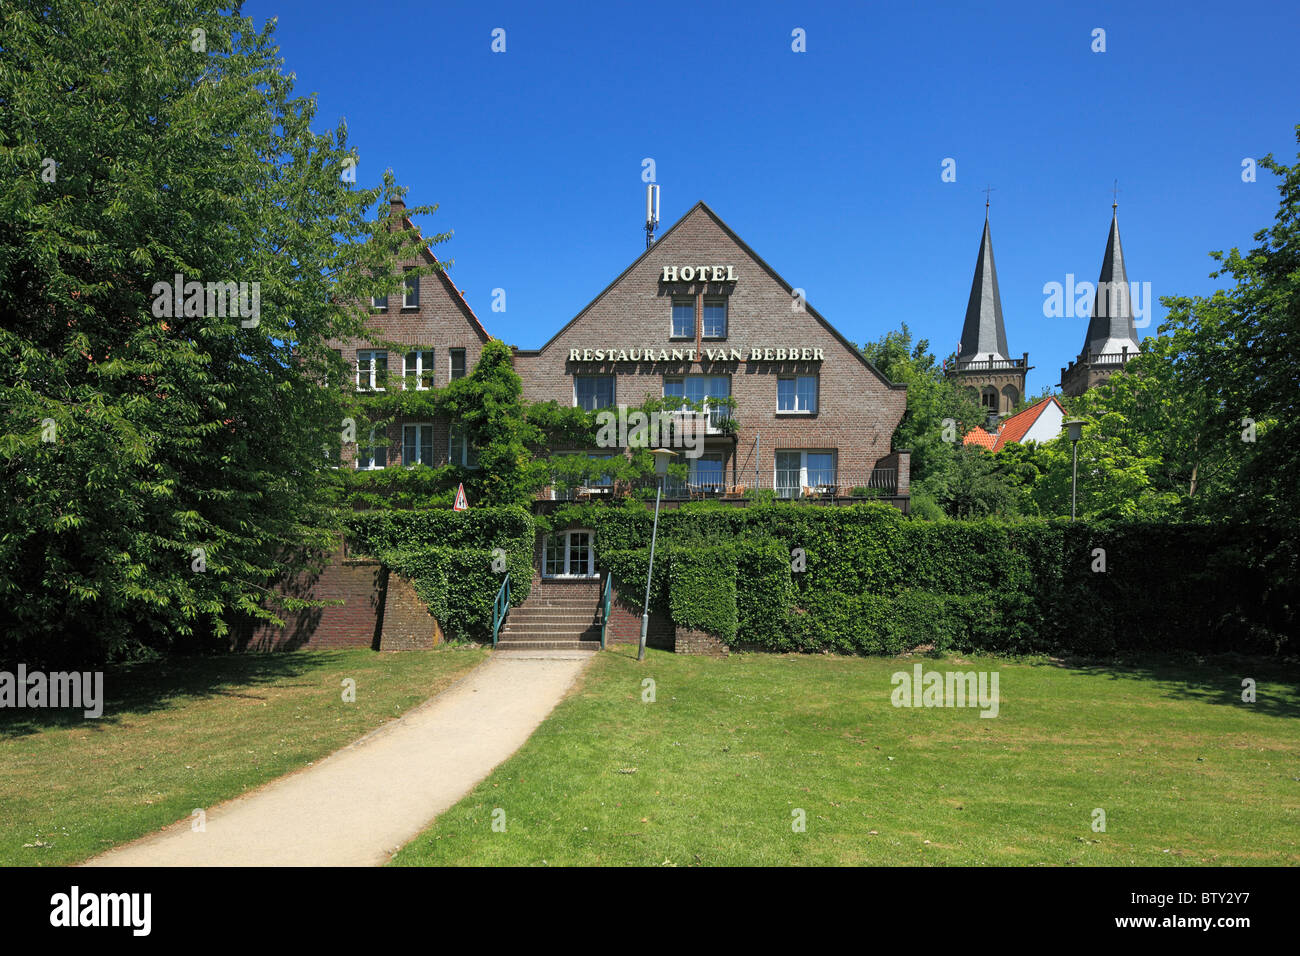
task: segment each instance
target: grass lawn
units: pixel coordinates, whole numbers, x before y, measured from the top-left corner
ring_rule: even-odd
[[[1275,663],[1167,661],[1138,666],[1067,666],[1053,661],[896,659],[750,654],[718,660],[653,652],[638,666],[633,647],[598,654],[576,692],[563,702],[520,751],[396,856],[395,865],[514,864],[762,865],[766,864],[1107,865],[1300,864],[1300,702],[1295,673]],[[890,676],[919,662],[928,670],[998,671],[1000,716],[981,719],[978,709],[893,707]],[[1241,703],[1241,680],[1258,681],[1257,703]],[[642,679],[654,679],[656,702],[642,702]],[[1105,833],[1092,829],[1094,808],[1105,810]],[[505,832],[492,830],[494,808],[505,810]],[[793,832],[798,810],[806,815],[806,832]]]
[[[349,743],[448,686],[484,658],[480,650],[447,648],[425,653],[381,654],[365,649],[185,659],[106,670],[104,681],[106,707],[100,720],[83,719],[80,712],[0,710],[0,865],[41,865],[74,863],[133,839],[312,762]],[[342,701],[344,678],[356,680],[356,703]]]

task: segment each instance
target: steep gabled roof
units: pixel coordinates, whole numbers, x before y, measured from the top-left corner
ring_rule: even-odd
[[[1049,405],[1054,404],[1064,413],[1064,408],[1055,396],[1048,396],[1016,414],[1004,420],[996,433],[991,433],[978,426],[963,437],[963,445],[976,445],[994,452],[999,451],[1008,444],[1020,442],[1036,422]]]
[[[989,358],[1008,359],[1008,349],[986,206],[986,216],[958,353],[958,359]]]
[[[477,330],[485,342],[492,338],[465,299],[462,293],[451,280],[445,268],[432,252],[429,243],[424,238],[421,231],[405,213],[405,204],[400,200],[391,200],[390,207],[401,211],[403,227],[415,231],[422,244],[421,250],[431,264],[439,265],[436,272],[448,292]]]
[[[1117,205],[1113,204],[1113,214],[1104,257],[1083,350],[1096,354],[1118,352],[1127,344],[1133,353],[1138,350],[1137,335],[1130,298],[1130,291],[1117,221]],[[1113,290],[1113,294],[1107,294],[1107,290]]]
[[[715,213],[704,201],[700,200],[676,221],[669,229],[599,293],[572,319],[536,350],[516,349],[516,354],[527,356],[542,354],[558,339],[584,317],[598,301],[614,288],[679,228],[698,209],[708,215],[733,242],[790,295],[794,296],[794,288],[769,265]],[[893,383],[869,362],[859,349],[804,300],[804,311],[821,324],[851,353],[884,384],[891,389],[906,390],[906,385]]]

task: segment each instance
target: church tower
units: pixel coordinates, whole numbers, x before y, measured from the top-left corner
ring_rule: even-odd
[[[986,216],[955,366],[949,366],[948,375],[975,392],[981,404],[991,416],[1008,416],[1024,395],[1029,353],[1016,360],[1009,356],[997,275],[994,260],[986,200]]]
[[[1105,381],[1116,371],[1122,369],[1139,350],[1130,294],[1117,220],[1117,203],[1113,203],[1111,224],[1103,262],[1083,347],[1077,360],[1061,371],[1061,388],[1066,395],[1076,396]]]

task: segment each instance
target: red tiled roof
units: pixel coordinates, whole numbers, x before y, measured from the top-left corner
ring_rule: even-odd
[[[963,445],[975,445],[987,449],[992,450],[997,439],[996,435],[987,431],[981,427],[976,427],[963,437]]]
[[[963,437],[963,444],[980,446],[996,453],[1008,444],[1020,442],[1050,403],[1054,403],[1064,411],[1055,396],[1049,396],[1003,421],[996,433],[990,433],[978,427]]]

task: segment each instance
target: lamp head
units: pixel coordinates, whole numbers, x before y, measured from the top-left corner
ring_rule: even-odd
[[[1068,437],[1071,442],[1078,442],[1081,438],[1084,421],[1080,419],[1071,419],[1064,423],[1068,431]]]
[[[670,450],[661,448],[651,450],[654,457],[656,475],[660,477],[666,476],[668,467],[672,458],[676,457],[676,453]]]

